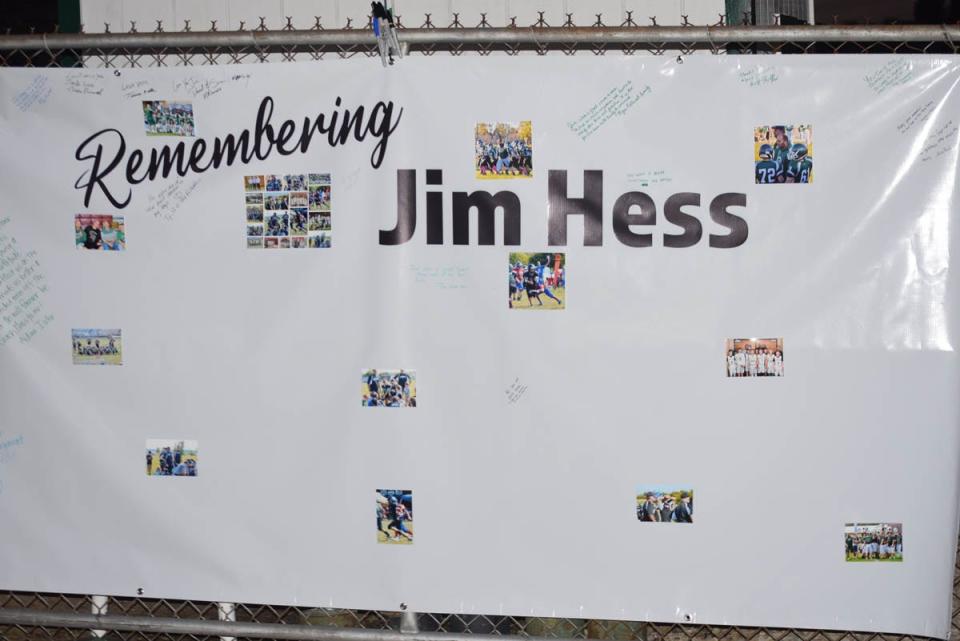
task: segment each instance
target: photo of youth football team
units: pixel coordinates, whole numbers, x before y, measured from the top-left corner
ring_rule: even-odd
[[[639,487],[636,493],[636,511],[637,519],[642,522],[693,523],[693,489],[658,488],[654,487],[649,488]]]
[[[876,523],[864,524],[850,523],[845,525],[845,549],[847,562],[876,561],[887,561],[902,562],[903,556],[902,523]]]
[[[727,377],[782,377],[784,373],[783,338],[738,338],[726,340],[726,369]]]
[[[156,101],[143,101],[143,115],[146,134],[150,136],[195,136],[195,124],[192,104],[188,102]]]
[[[514,252],[509,254],[508,265],[508,308],[513,309],[565,309],[566,266],[564,253],[534,253]]]
[[[416,375],[414,371],[401,369],[397,370],[385,370],[370,369],[362,371],[361,376],[362,407],[416,407]]]
[[[122,346],[120,329],[72,329],[72,340],[73,348],[72,352],[73,364],[78,365],[122,365]]]
[[[755,168],[755,184],[798,183],[813,183],[813,156],[812,127],[808,125],[774,125],[757,127],[754,134]]]
[[[184,476],[193,477],[197,476],[198,442],[190,440],[158,439],[149,439],[146,443],[146,475],[151,476]]]
[[[329,248],[331,244],[331,174],[311,174],[285,175],[249,175],[244,177],[246,228],[246,246],[251,249],[302,248]]]

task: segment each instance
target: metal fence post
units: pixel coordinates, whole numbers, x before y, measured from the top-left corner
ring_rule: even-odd
[[[91,613],[98,616],[107,614],[108,606],[108,596],[103,596],[95,595],[90,597],[91,605]],[[98,638],[106,636],[106,630],[99,630],[95,629],[91,631],[92,636]]]
[[[219,621],[223,621],[236,622],[236,603],[218,602],[217,605]],[[220,636],[221,641],[236,641],[236,637]]]
[[[408,611],[403,611],[401,615],[400,630],[402,633],[409,634],[415,634],[419,632],[418,619],[416,613]]]

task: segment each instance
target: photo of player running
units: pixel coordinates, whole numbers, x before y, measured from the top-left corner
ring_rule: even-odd
[[[800,183],[813,183],[813,158],[812,125],[773,125],[756,127],[754,134],[755,164],[755,184]]]
[[[693,523],[693,490],[688,488],[662,487],[650,487],[640,486],[636,492],[636,511],[637,519],[643,522]]]
[[[845,553],[847,562],[861,562],[882,561],[903,562],[902,523],[847,523],[845,527]]]
[[[736,338],[726,340],[725,353],[725,365],[727,377],[784,377],[784,354],[782,338]]]
[[[508,309],[535,309],[550,310],[565,309],[566,266],[564,253],[536,253],[514,252],[509,254],[508,265]]]
[[[331,207],[331,203],[330,199],[331,193],[330,185],[315,184],[309,187],[309,209],[316,212],[325,211],[330,211]]]
[[[112,251],[125,250],[125,233],[124,216],[85,214],[76,214],[75,219],[75,243],[77,248],[82,249]]]
[[[413,533],[412,490],[395,490],[377,489],[376,497],[377,542],[387,544],[413,544]]]
[[[414,370],[386,370],[368,369],[361,372],[361,391],[363,407],[416,407],[416,375]]]
[[[475,130],[475,178],[482,179],[531,178],[533,173],[532,158],[533,153],[532,122],[528,120],[515,122],[477,123]]]
[[[195,124],[192,103],[186,102],[156,101],[142,101],[145,132],[149,136],[195,136]]]
[[[73,364],[78,365],[122,365],[122,345],[120,329],[72,329],[73,357]]]
[[[175,439],[147,439],[146,444],[146,475],[151,476],[185,476],[194,477],[198,475],[198,441]]]

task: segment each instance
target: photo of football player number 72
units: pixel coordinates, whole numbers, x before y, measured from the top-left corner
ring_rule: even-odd
[[[755,183],[760,184],[793,183],[813,183],[813,158],[812,125],[774,125],[756,127],[754,135],[755,169]]]

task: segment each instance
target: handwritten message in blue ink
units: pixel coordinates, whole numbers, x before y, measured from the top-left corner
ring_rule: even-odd
[[[622,85],[612,88],[602,98],[576,119],[567,123],[568,128],[584,141],[592,135],[602,126],[612,118],[623,115],[638,102],[641,97],[651,93],[651,89],[648,84],[638,91],[631,80]]]
[[[10,438],[5,438],[3,433],[0,431],[0,494],[2,494],[4,489],[4,485],[2,476],[6,465],[8,465],[14,461],[18,450],[24,444],[24,439],[22,435]]]
[[[13,101],[16,107],[22,112],[27,111],[39,104],[44,104],[51,94],[52,88],[50,87],[48,78],[44,76],[34,78],[28,86],[14,96]]]
[[[466,279],[469,273],[469,268],[460,266],[426,266],[411,264],[410,269],[416,283],[440,289],[462,289],[467,287]]]
[[[46,312],[44,306],[44,299],[48,286],[35,250],[25,250],[21,248],[16,239],[9,236],[3,231],[10,221],[9,217],[0,219],[0,348],[15,337],[25,345],[54,320],[53,315]]]
[[[4,464],[12,462],[16,458],[17,448],[23,445],[24,439],[22,435],[4,440],[2,434],[0,434],[0,464]]]
[[[913,64],[907,60],[891,60],[876,71],[863,77],[869,87],[875,91],[878,95],[893,87],[906,83],[913,76]]]

